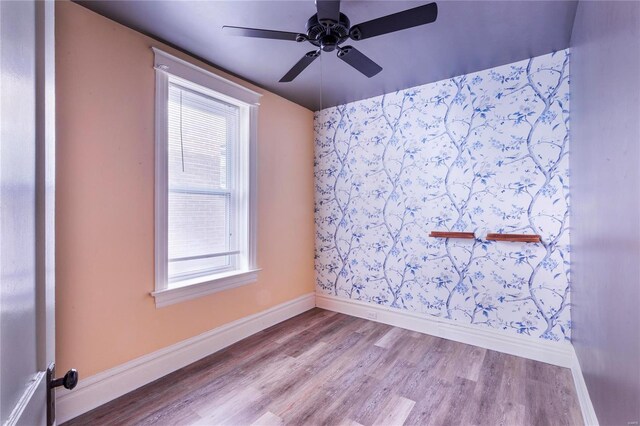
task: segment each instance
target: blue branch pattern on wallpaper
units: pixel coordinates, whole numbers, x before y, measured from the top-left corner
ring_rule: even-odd
[[[318,292],[552,340],[570,339],[569,200],[569,50],[323,110],[315,115],[316,263]],[[542,243],[489,242],[483,239],[488,232],[541,234]],[[427,236],[431,230],[476,232],[476,240],[435,239]]]

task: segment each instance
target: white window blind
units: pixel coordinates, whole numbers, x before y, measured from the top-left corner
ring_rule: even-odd
[[[234,150],[238,145],[240,108],[171,82],[168,90],[168,284],[186,279],[234,269],[238,258],[237,199],[237,184],[234,170],[237,166]]]
[[[256,282],[259,270],[257,266],[257,190],[256,167],[258,111],[261,94],[153,47],[156,82],[155,125],[155,290],[151,293],[158,308]]]

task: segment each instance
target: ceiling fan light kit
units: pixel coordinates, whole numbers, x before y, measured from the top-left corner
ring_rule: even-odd
[[[337,50],[337,57],[366,76],[370,78],[382,71],[382,67],[351,45],[340,46],[349,39],[357,41],[430,23],[436,20],[438,11],[436,3],[427,4],[351,26],[349,18],[344,14],[340,12],[340,0],[316,0],[317,13],[310,17],[305,26],[306,34],[271,30],[229,26],[224,26],[223,30],[229,34],[248,37],[312,43],[317,49],[306,53],[280,80],[280,82],[289,82],[293,80],[317,58],[323,52],[331,52]]]

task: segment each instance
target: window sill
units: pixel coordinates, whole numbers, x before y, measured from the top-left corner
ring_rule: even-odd
[[[256,282],[259,269],[239,272],[235,271],[210,277],[202,277],[198,279],[182,282],[179,287],[169,288],[152,292],[151,295],[155,298],[156,308],[160,308],[217,292],[249,284]]]

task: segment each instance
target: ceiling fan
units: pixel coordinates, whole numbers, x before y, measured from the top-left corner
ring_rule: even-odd
[[[222,26],[227,34],[248,37],[273,39],[299,42],[308,42],[318,48],[306,53],[280,80],[280,82],[289,82],[293,80],[320,55],[322,51],[329,52],[336,50],[339,58],[356,69],[369,78],[374,76],[380,72],[383,68],[352,46],[341,46],[349,38],[355,41],[361,40],[434,22],[437,17],[438,8],[435,2],[371,20],[352,26],[348,17],[340,11],[340,0],[316,0],[317,13],[310,17],[306,24],[306,34],[298,33],[231,26]]]

